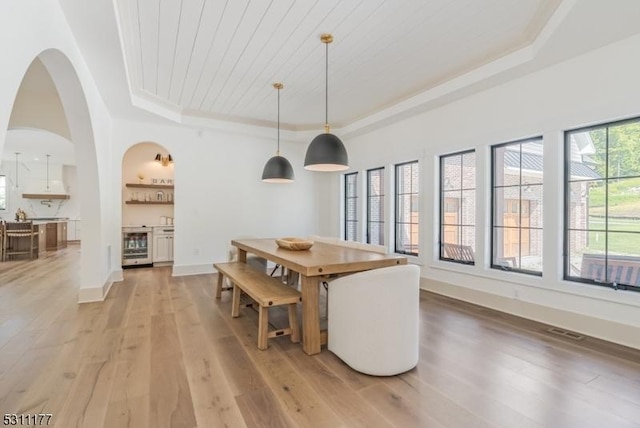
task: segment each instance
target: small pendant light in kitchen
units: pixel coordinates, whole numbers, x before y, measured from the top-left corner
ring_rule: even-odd
[[[49,179],[49,160],[51,155],[47,154],[46,155],[46,187],[45,191],[48,192],[50,192]]]
[[[15,152],[15,181],[14,185],[15,189],[19,189],[19,163],[18,159],[20,154],[20,152]]]
[[[332,34],[321,34],[321,41],[326,45],[325,66],[325,133],[319,135],[314,138],[307,149],[304,165],[306,170],[329,172],[340,171],[348,169],[348,155],[345,146],[339,138],[330,132],[328,120],[328,46],[333,40]]]
[[[277,148],[276,155],[270,158],[265,165],[262,174],[262,181],[272,183],[290,183],[294,181],[294,171],[289,161],[284,157],[280,155],[280,90],[284,88],[282,83],[274,83],[273,86],[277,91],[278,96],[277,123]]]

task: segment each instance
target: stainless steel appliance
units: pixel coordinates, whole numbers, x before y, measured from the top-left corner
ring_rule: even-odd
[[[152,228],[140,227],[123,227],[122,236],[123,234],[122,263],[122,267],[129,266],[152,265],[153,261],[152,254]]]

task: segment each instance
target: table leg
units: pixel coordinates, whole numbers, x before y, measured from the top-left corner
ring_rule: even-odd
[[[246,263],[247,261],[247,254],[246,250],[245,250],[238,248],[238,261]]]
[[[302,313],[302,328],[303,350],[309,355],[320,353],[321,349],[320,320],[319,313],[319,281],[318,277],[308,277],[301,274]]]

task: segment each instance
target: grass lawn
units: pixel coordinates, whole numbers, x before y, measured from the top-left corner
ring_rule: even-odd
[[[600,217],[589,217],[589,229],[605,229],[605,214],[609,215],[608,231],[608,249],[610,253],[617,254],[640,255],[640,234],[621,232],[640,232],[640,178],[609,180],[608,214],[605,210],[605,188],[603,184],[589,190],[589,216],[604,216]],[[589,231],[589,245],[584,252],[603,252],[605,248],[606,234],[602,231]]]
[[[619,254],[636,255],[640,255],[640,225],[640,220],[609,219],[608,249],[610,253]],[[605,248],[605,231],[589,231],[589,244],[585,252],[604,252]],[[590,229],[604,229],[604,219],[591,217],[589,223]],[[629,233],[615,232],[616,230],[627,232],[639,232],[639,233]]]
[[[609,198],[608,203],[610,216],[621,216],[640,217],[640,178],[609,180]],[[590,189],[589,194],[589,209],[591,215],[605,215],[605,187],[603,182],[601,184]]]

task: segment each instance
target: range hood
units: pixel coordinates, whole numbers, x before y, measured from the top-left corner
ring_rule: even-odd
[[[40,199],[44,200],[53,199],[68,199],[71,197],[66,192],[63,184],[61,180],[51,180],[46,184],[34,182],[30,183],[27,187],[26,192],[22,194],[22,197],[26,199]]]
[[[24,193],[23,192],[22,197],[26,199],[40,199],[45,200],[52,199],[68,199],[71,197],[67,194],[63,194],[43,193],[28,193],[30,194]]]

